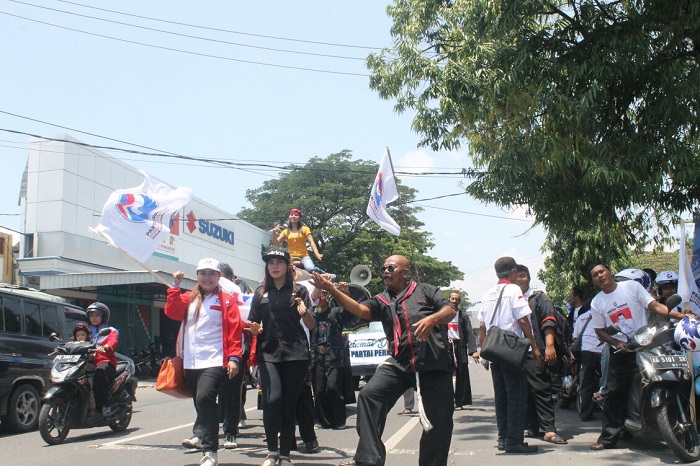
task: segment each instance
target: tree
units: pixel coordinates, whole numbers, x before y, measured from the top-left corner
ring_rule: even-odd
[[[626,259],[627,250],[668,243],[669,225],[677,223],[685,212],[697,210],[700,199],[700,161],[698,134],[700,99],[700,3],[690,0],[628,0],[622,1],[576,0],[561,2],[543,0],[397,0],[387,10],[392,19],[393,48],[369,56],[370,86],[384,99],[396,99],[395,111],[416,111],[412,126],[422,137],[421,145],[453,150],[467,143],[474,163],[467,192],[478,199],[508,208],[524,205],[549,234],[543,250],[552,252],[543,275],[549,289],[551,281],[579,282],[584,264],[596,258],[614,263]]]
[[[450,262],[439,261],[426,253],[433,246],[430,233],[420,230],[423,225],[414,215],[422,209],[418,207],[406,207],[405,221],[396,203],[389,206],[389,213],[402,225],[402,232],[399,238],[382,230],[367,216],[366,211],[370,190],[378,169],[378,163],[364,160],[352,160],[351,152],[346,150],[324,158],[314,157],[303,167],[289,166],[290,171],[275,179],[267,181],[259,188],[246,191],[246,198],[253,207],[241,209],[239,217],[261,228],[270,229],[277,223],[285,223],[291,208],[300,208],[303,213],[302,221],[309,226],[323,256],[322,268],[339,276],[339,280],[349,281],[350,270],[357,264],[367,264],[374,272],[374,278],[367,287],[374,293],[383,290],[378,270],[386,258],[394,254],[406,255],[418,271],[420,280],[439,286],[449,286],[450,281],[463,278],[463,274]],[[401,197],[406,204],[415,198],[415,190],[402,185],[398,180],[397,185]]]

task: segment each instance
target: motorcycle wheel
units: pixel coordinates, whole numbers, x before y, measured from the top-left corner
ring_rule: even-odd
[[[113,431],[118,432],[124,431],[129,425],[132,417],[133,409],[131,401],[129,401],[124,411],[117,417],[114,420],[110,421],[109,426]]]
[[[56,445],[62,443],[66,438],[70,430],[70,426],[69,417],[67,411],[68,408],[66,400],[59,398],[54,398],[42,406],[39,417],[39,430],[42,438],[48,445]]]
[[[656,409],[656,416],[660,432],[663,438],[669,447],[678,458],[684,462],[693,462],[700,459],[700,443],[695,426],[692,422],[688,407],[688,403],[684,402],[679,394],[675,393],[664,401],[663,404]],[[680,409],[681,405],[686,412],[684,417],[690,421],[683,424]]]

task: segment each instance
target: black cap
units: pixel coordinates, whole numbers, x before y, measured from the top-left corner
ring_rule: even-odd
[[[290,255],[286,250],[279,248],[273,248],[262,256],[263,261],[267,262],[273,258],[279,258],[284,259],[287,263],[291,263]]]

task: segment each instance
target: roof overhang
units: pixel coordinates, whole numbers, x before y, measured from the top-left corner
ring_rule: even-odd
[[[152,288],[164,294],[166,288],[172,283],[173,278],[171,273],[160,271],[115,271],[113,272],[73,273],[64,274],[46,275],[39,276],[39,288],[42,290],[95,288],[109,286],[115,286],[136,285],[143,288]],[[185,289],[193,289],[196,281],[184,278],[180,286]]]

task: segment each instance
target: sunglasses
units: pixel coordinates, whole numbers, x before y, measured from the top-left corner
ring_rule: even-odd
[[[388,270],[391,274],[392,273],[399,268],[392,264],[388,266],[381,266],[380,268],[380,272],[383,273]]]

